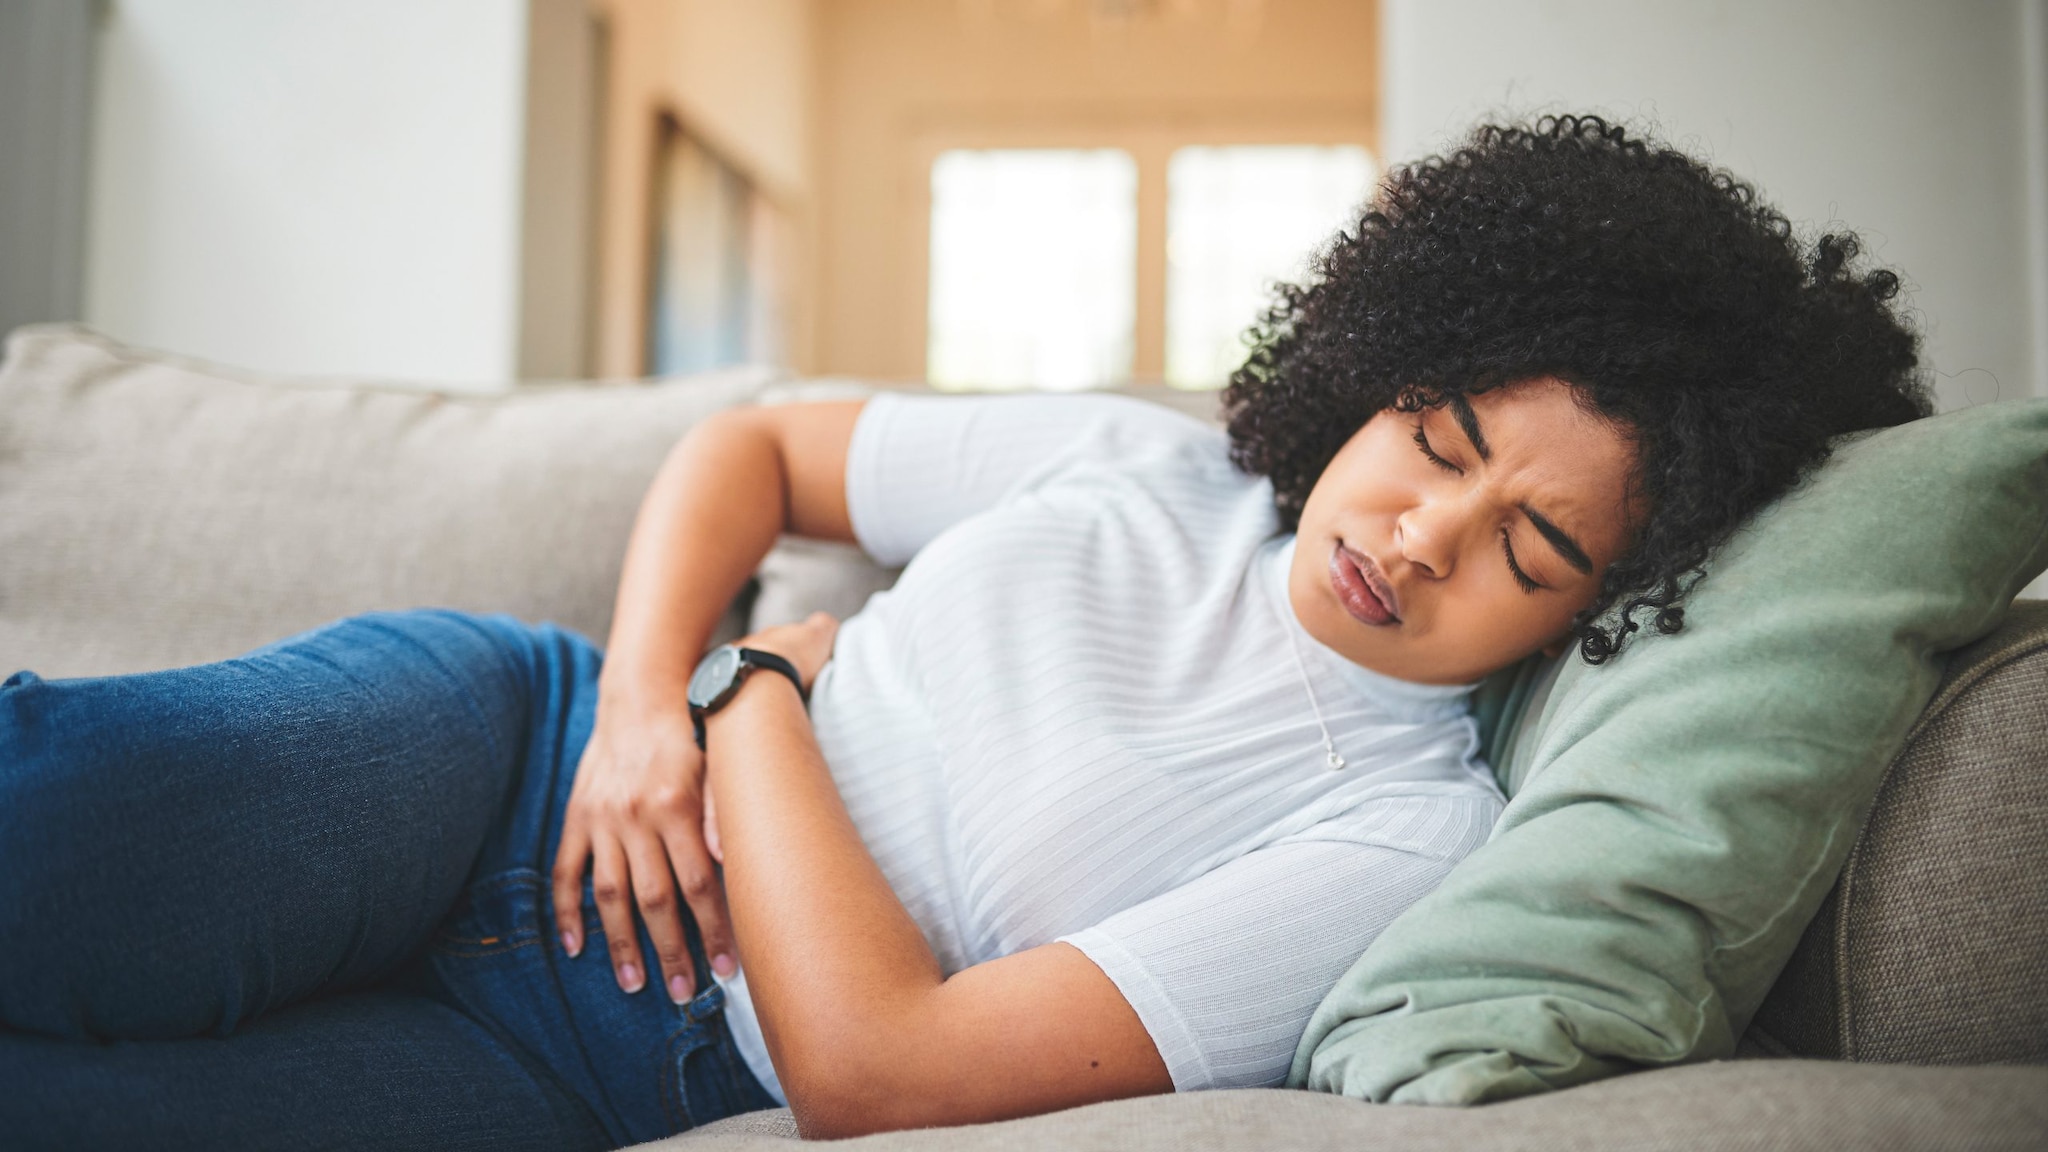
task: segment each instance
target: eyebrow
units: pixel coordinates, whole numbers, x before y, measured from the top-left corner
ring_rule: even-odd
[[[1453,394],[1449,399],[1449,404],[1457,421],[1482,461],[1490,461],[1491,450],[1471,404],[1463,395]]]
[[[1593,567],[1590,557],[1572,536],[1525,503],[1518,506],[1539,533],[1570,566],[1584,574],[1591,574]],[[1482,461],[1490,461],[1492,452],[1468,398],[1454,393],[1449,399],[1449,405],[1458,423]]]
[[[1591,574],[1593,567],[1590,558],[1579,544],[1567,533],[1527,504],[1521,504],[1519,508],[1539,533],[1566,562],[1582,573]]]

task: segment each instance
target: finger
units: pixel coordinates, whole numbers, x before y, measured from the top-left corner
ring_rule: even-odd
[[[552,872],[552,896],[555,919],[564,951],[571,959],[579,956],[583,946],[581,902],[582,880],[591,851],[586,822],[572,806],[565,820],[564,830]]]
[[[702,824],[704,843],[709,856],[717,863],[723,865],[723,855],[714,797],[708,790],[704,794]]]
[[[679,886],[695,920],[713,971],[720,977],[730,977],[737,969],[736,954],[725,891],[705,846],[683,826],[676,826],[663,834]]]
[[[614,837],[598,836],[593,847],[593,890],[616,978],[622,990],[628,993],[637,993],[645,985],[645,972],[637,944],[629,871],[623,850]]]
[[[679,912],[675,883],[662,839],[643,831],[630,837],[627,848],[637,906],[655,949],[654,965],[671,1000],[679,1004],[687,1002],[695,993],[695,972]]]

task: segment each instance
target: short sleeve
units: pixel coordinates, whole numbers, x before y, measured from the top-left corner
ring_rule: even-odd
[[[1196,440],[1220,438],[1221,433],[1197,419],[1148,401],[1112,395],[908,396],[882,392],[868,401],[856,422],[848,450],[846,493],[853,533],[864,551],[884,566],[901,565],[950,525],[1049,481],[1081,464],[1130,461]]]
[[[1315,1007],[1388,924],[1441,882],[1458,860],[1482,843],[1500,807],[1489,796],[1396,797],[1377,822],[1395,834],[1289,840],[1247,853],[1182,886],[1061,939],[1082,951],[1109,976],[1145,1025],[1171,1075],[1176,1091],[1282,1085],[1297,1045]]]

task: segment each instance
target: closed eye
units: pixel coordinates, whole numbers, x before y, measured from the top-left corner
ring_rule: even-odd
[[[1422,455],[1434,465],[1446,471],[1456,474],[1463,474],[1464,470],[1439,455],[1430,444],[1422,424],[1418,421],[1413,439]]]
[[[1504,528],[1499,532],[1507,565],[1514,579],[1524,592],[1534,594],[1541,586],[1526,574],[1519,565],[1512,547],[1511,539],[1508,530]]]

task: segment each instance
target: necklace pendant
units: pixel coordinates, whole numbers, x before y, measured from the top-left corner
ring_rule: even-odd
[[[1333,748],[1329,748],[1326,757],[1326,764],[1331,771],[1340,771],[1346,767],[1346,762]]]

